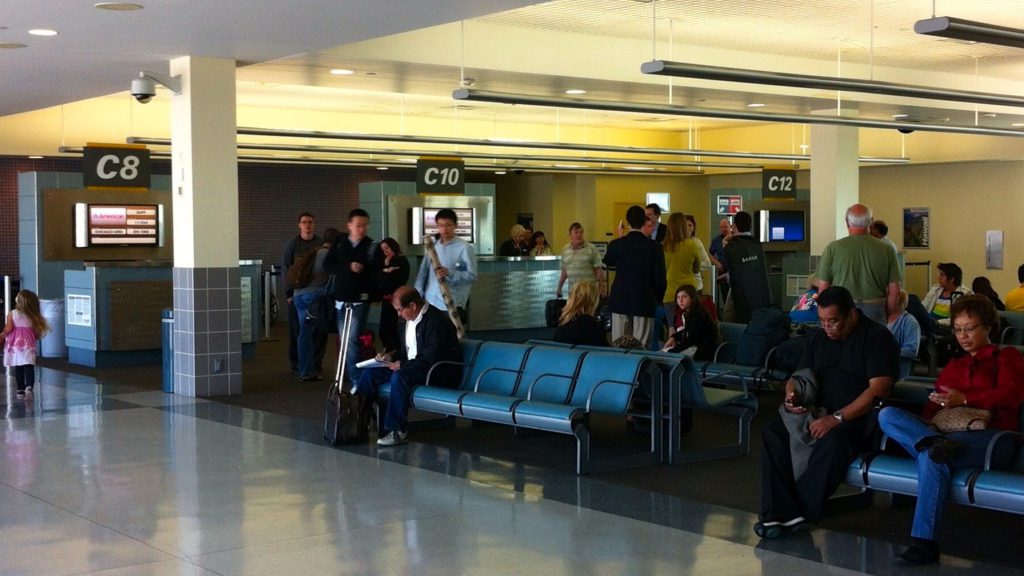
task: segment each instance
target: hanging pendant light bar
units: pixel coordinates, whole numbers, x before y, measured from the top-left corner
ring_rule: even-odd
[[[1000,45],[1018,48],[1024,48],[1024,30],[950,17],[934,17],[917,21],[914,26],[914,31],[919,34],[937,36],[966,41]]]
[[[887,121],[835,116],[824,116],[751,112],[719,109],[693,108],[665,105],[555,98],[540,96],[486,91],[473,89],[458,89],[453,92],[453,98],[457,100],[610,111],[681,116],[718,118],[766,122],[818,124],[911,131],[922,131],[997,136],[1023,137],[1024,130]],[[906,159],[862,159],[861,162],[890,163],[907,163]]]
[[[887,82],[861,79],[829,77],[733,68],[660,60],[642,63],[641,72],[647,74],[753,84],[880,94],[894,96],[1004,106],[1024,107],[1024,98],[1017,96],[899,84]]]

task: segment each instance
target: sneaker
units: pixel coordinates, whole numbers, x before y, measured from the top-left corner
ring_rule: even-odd
[[[389,431],[385,436],[377,440],[377,445],[383,447],[388,447],[401,445],[408,442],[408,435],[406,432],[396,431]]]
[[[757,522],[754,526],[754,531],[757,536],[764,539],[775,539],[803,529],[806,523],[805,517],[800,516],[784,522],[774,521]]]
[[[22,390],[18,390],[16,394],[16,398],[19,399],[24,399],[25,397],[25,392]]]

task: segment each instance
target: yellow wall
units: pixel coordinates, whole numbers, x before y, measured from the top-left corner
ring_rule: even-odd
[[[890,226],[890,238],[901,248],[903,240],[902,220],[904,208],[930,207],[930,248],[904,250],[907,262],[932,261],[932,282],[937,276],[934,266],[941,262],[955,262],[964,270],[964,280],[967,287],[976,276],[984,275],[990,279],[996,291],[1003,295],[1018,284],[1016,276],[1017,267],[1024,262],[1024,235],[1021,231],[1021,216],[1024,212],[1024,162],[979,162],[910,166],[866,168],[861,170],[860,182],[861,200],[872,208],[876,219],[884,219]],[[1002,270],[986,270],[985,265],[985,233],[989,230],[1002,230],[1004,234],[1004,261]],[[921,271],[909,269],[907,285],[911,292],[921,293],[926,275]]]

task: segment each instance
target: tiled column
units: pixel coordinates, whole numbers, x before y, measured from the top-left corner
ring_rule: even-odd
[[[171,75],[182,77],[182,94],[172,97],[172,162],[174,230],[175,377],[175,393],[201,397],[242,393],[241,354],[241,307],[238,259],[238,211],[235,91],[235,64],[232,60],[192,57],[171,60]]]

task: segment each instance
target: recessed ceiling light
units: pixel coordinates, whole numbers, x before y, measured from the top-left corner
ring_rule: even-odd
[[[51,36],[55,36],[59,33],[57,31],[49,29],[32,29],[27,32],[31,35],[48,37]]]
[[[994,113],[983,113],[982,116],[988,118],[996,118],[998,114]]]
[[[496,175],[505,175],[507,172],[504,170],[497,170],[493,172]]]
[[[27,157],[30,159],[43,159],[43,156],[37,155],[31,155]]]
[[[119,2],[99,2],[94,4],[94,7],[98,9],[113,11],[131,11],[140,10],[145,7],[137,3]]]
[[[587,93],[587,91],[583,89],[567,89],[564,93],[568,95],[582,95]]]
[[[351,75],[355,73],[353,70],[349,69],[340,68],[330,69],[330,74],[335,75]]]
[[[894,119],[900,119],[909,117],[909,115],[907,114],[893,114],[892,117]]]
[[[750,103],[746,105],[749,108],[758,108],[765,107],[765,103]]]
[[[1024,123],[1012,123],[1011,126],[1014,127],[1024,127]]]
[[[381,171],[385,171],[389,169],[387,166],[379,166],[375,168]]]
[[[0,42],[0,49],[15,49],[24,48],[28,46],[22,43],[10,42]]]

